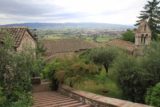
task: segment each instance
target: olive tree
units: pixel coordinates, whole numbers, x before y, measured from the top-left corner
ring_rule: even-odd
[[[91,59],[94,63],[103,65],[107,73],[108,73],[108,69],[111,64],[118,54],[118,52],[116,48],[109,47],[107,48],[101,48],[93,49],[90,54],[90,57]]]

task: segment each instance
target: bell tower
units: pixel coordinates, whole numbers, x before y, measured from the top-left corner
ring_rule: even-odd
[[[135,38],[135,44],[137,47],[146,46],[144,45],[149,45],[151,41],[151,31],[147,21],[143,20],[144,21],[141,21],[139,26],[137,30],[136,29]]]

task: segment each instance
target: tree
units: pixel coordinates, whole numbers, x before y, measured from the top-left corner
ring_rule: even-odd
[[[146,94],[148,88],[155,86],[159,81],[160,83],[160,56],[160,44],[159,42],[155,42],[150,45],[151,46],[146,47],[143,58],[142,56],[137,57],[133,56],[121,55],[114,61],[111,71],[112,69],[112,75],[110,76],[114,77],[117,82],[122,89],[122,90],[124,94],[127,98],[128,99],[136,102],[140,102],[144,103],[145,94]]]
[[[143,66],[141,67],[145,69],[145,74],[147,74],[148,75],[146,79],[147,79],[148,82],[147,83],[148,86],[153,86],[159,82],[160,82],[160,71],[159,73],[160,69],[160,56],[159,58],[160,54],[160,43],[158,42],[152,42],[150,46],[146,47],[145,52],[144,50],[144,55],[142,64]]]
[[[142,82],[145,82],[142,77],[142,70],[140,66],[140,64],[136,58],[132,56],[126,55],[120,55],[114,62],[111,70],[113,71],[109,74],[113,77],[111,78],[115,77],[114,78],[117,82],[120,88],[121,88],[126,99],[129,100],[136,102],[143,102],[144,98],[144,93],[146,92],[146,88],[144,87],[144,83]]]
[[[113,48],[107,47],[109,48],[100,48],[92,50],[90,54],[91,59],[94,63],[98,64],[102,64],[104,67],[107,73],[108,73],[108,69],[110,65],[116,57],[118,53],[116,49],[114,48]]]
[[[126,41],[135,42],[135,36],[133,35],[135,35],[133,31],[128,29],[125,33],[122,34],[122,39]]]
[[[140,21],[145,20],[147,20],[149,25],[152,32],[152,38],[153,40],[157,40],[158,34],[160,34],[160,5],[159,7],[160,1],[156,0],[151,0],[153,1],[148,1],[148,4],[145,5],[144,10],[145,11],[141,11],[141,13],[139,17],[139,20],[137,24],[138,25]]]

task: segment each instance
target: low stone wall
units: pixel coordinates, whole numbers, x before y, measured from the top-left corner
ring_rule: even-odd
[[[63,85],[61,85],[59,89],[59,92],[74,99],[78,100],[86,104],[89,104],[95,107],[151,107],[146,105],[135,103],[128,101],[118,99],[106,97],[99,95],[87,92],[76,90],[67,86]]]

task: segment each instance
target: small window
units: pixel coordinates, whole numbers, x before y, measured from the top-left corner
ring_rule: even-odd
[[[143,43],[144,35],[143,33],[141,36],[141,43]]]
[[[146,30],[147,25],[145,23],[144,30],[145,32]]]

